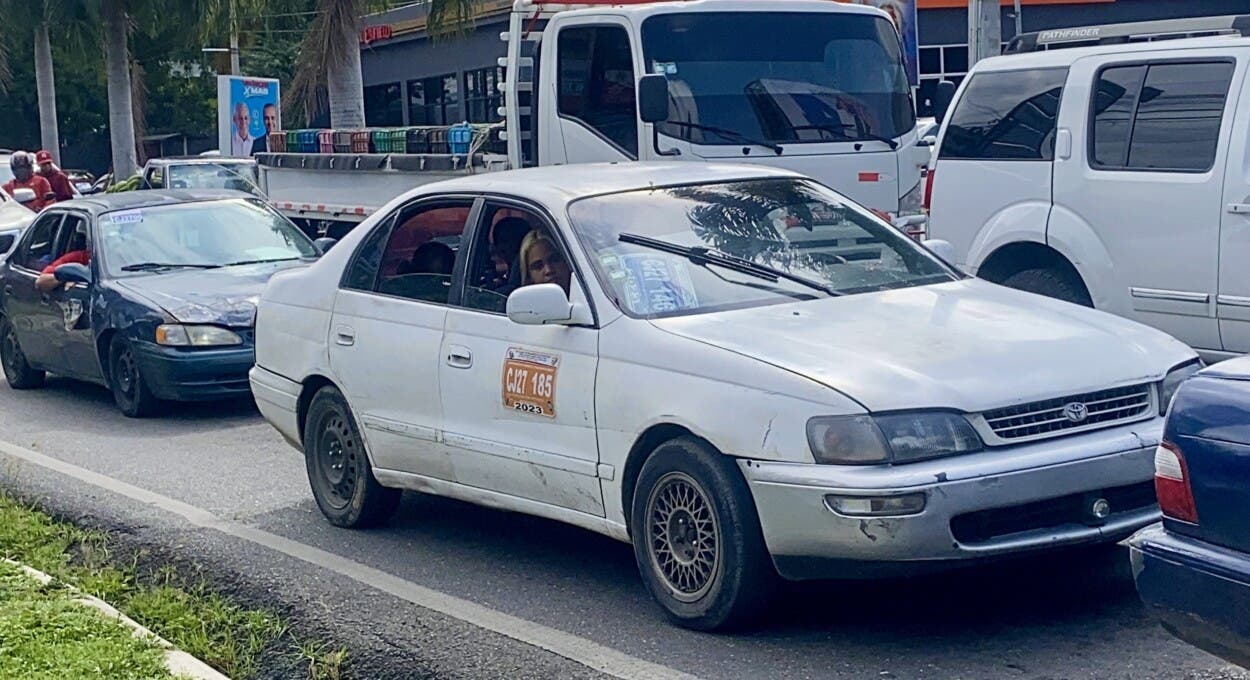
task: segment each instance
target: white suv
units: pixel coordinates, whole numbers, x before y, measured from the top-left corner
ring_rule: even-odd
[[[1190,344],[1210,360],[1250,351],[1250,125],[1250,40],[1237,37],[1209,37],[1041,51],[979,61],[956,93],[943,125],[929,179],[930,237],[951,243],[955,262],[988,280],[1105,310],[1155,326]]]

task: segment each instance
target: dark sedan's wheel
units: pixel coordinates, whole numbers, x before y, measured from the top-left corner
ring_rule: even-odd
[[[124,415],[134,418],[147,417],[158,413],[162,404],[149,389],[141,373],[132,343],[127,339],[117,335],[111,342],[109,368],[111,389],[117,405]]]
[[[396,511],[402,494],[401,490],[383,487],[373,475],[364,444],[348,405],[341,392],[333,387],[324,387],[314,397],[310,405],[303,435],[307,471],[314,497],[324,516],[337,527],[364,528],[384,523]]]
[[[2,363],[6,380],[12,388],[20,390],[38,388],[44,384],[46,376],[44,371],[32,368],[28,362],[18,342],[14,329],[6,317],[0,317],[0,363]]]
[[[766,549],[756,509],[746,482],[732,460],[697,439],[678,438],[662,444],[644,464],[635,489],[630,528],[636,559],[647,588],[674,622],[701,631],[745,625],[763,612],[776,584],[776,575]]]

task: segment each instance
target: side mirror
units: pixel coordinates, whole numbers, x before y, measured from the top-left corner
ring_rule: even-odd
[[[681,154],[678,149],[661,150],[659,144],[659,133],[657,124],[667,121],[670,115],[670,103],[667,76],[660,74],[651,74],[640,77],[638,84],[638,104],[639,116],[643,122],[652,124],[653,148],[658,156],[676,156]]]
[[[14,190],[13,195],[14,200],[23,204],[35,201],[37,197],[33,189],[27,188],[19,188]]]
[[[573,322],[575,309],[564,290],[557,283],[524,286],[513,291],[507,299],[506,312],[510,320],[516,323],[526,325],[566,324]]]
[[[324,255],[337,243],[337,239],[328,237],[322,237],[313,241],[314,245],[320,254]]]
[[[76,283],[86,285],[92,284],[92,276],[89,268],[83,264],[73,263],[69,263],[58,266],[54,271],[54,276],[57,281],[64,283]]]
[[[922,242],[928,250],[941,259],[951,264],[955,263],[956,254],[954,246],[949,241],[938,239],[928,239]]]
[[[927,135],[919,140],[918,145],[922,147],[932,147],[936,145],[937,139],[937,135]]]
[[[944,121],[956,92],[956,86],[952,81],[942,80],[937,85],[936,91],[933,101],[933,110],[935,121],[941,123]]]

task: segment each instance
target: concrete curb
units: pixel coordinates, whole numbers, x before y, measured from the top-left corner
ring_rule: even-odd
[[[188,653],[178,649],[171,643],[128,617],[109,604],[97,598],[83,593],[71,585],[62,583],[76,596],[75,600],[102,613],[107,617],[113,619],[130,628],[135,636],[150,640],[164,649],[165,665],[171,674],[180,678],[189,678],[193,680],[230,680],[229,678]],[[3,562],[18,568],[43,585],[48,585],[56,581],[54,577],[28,566],[4,557]]]

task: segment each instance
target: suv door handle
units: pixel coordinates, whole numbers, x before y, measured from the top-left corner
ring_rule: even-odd
[[[355,337],[355,333],[352,327],[345,325],[337,325],[335,328],[335,343],[342,346],[350,346],[354,345]]]
[[[1234,214],[1250,214],[1250,204],[1244,203],[1231,203],[1227,205],[1227,212]]]
[[[470,349],[466,347],[458,345],[451,345],[448,349],[446,360],[448,365],[457,368],[466,369],[472,367],[472,353]]]

